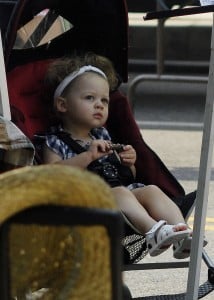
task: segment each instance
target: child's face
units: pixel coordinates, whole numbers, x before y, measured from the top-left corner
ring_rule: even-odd
[[[106,79],[99,75],[93,72],[87,72],[82,75],[76,78],[75,82],[73,82],[71,87],[68,90],[66,97],[66,109],[64,115],[69,123],[70,121],[74,125],[91,130],[93,128],[99,127],[104,125],[106,121],[108,116],[109,98],[109,85]]]

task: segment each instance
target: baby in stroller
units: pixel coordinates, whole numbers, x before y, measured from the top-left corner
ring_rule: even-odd
[[[135,182],[135,170],[136,152],[131,145],[114,145],[110,136],[104,126],[108,117],[109,93],[117,87],[118,81],[116,73],[112,64],[107,58],[90,53],[83,56],[66,57],[57,60],[49,66],[46,76],[46,86],[49,90],[50,107],[55,115],[55,125],[51,127],[46,136],[43,159],[45,163],[55,163],[86,168],[100,175],[111,187],[117,203],[127,222],[134,228],[136,232],[146,236],[148,251],[151,256],[156,256],[167,250],[173,243],[173,256],[178,259],[189,257],[191,245],[191,231],[185,223],[182,213],[174,202],[156,186]]]

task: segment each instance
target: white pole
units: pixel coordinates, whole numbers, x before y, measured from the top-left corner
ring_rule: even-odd
[[[11,120],[11,114],[10,109],[8,92],[7,85],[6,74],[4,61],[3,50],[1,34],[1,31],[0,34],[0,115],[9,120]]]
[[[200,164],[199,173],[196,202],[194,224],[193,239],[192,244],[190,261],[188,278],[186,300],[194,300],[198,299],[198,291],[200,275],[202,256],[203,242],[208,198],[210,180],[212,163],[212,158],[214,138],[214,15],[213,18],[213,22],[211,42],[211,51],[209,71],[209,77],[207,87],[206,103],[205,107],[204,122],[203,134],[201,150]]]

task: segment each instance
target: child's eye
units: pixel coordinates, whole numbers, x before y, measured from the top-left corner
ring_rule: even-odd
[[[94,96],[90,95],[87,95],[86,98],[88,100],[94,100]]]
[[[103,98],[102,101],[104,104],[109,104],[109,99],[107,98]]]

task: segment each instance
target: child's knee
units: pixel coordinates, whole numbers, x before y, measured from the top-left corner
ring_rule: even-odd
[[[112,187],[113,192],[118,193],[127,194],[131,192],[128,190],[129,189],[123,186],[118,186],[113,188]]]
[[[151,184],[152,185],[148,185],[144,187],[146,190],[154,193],[160,193],[161,191],[159,187],[155,185]]]

